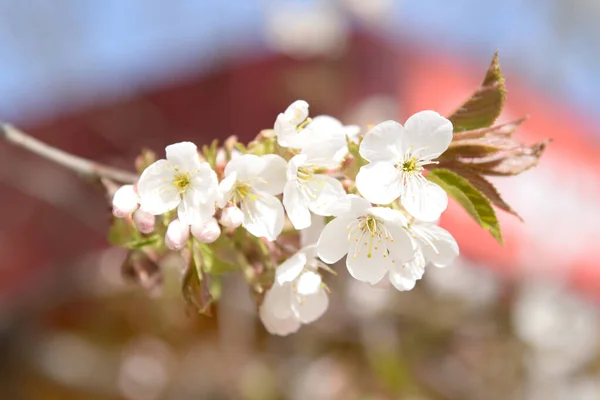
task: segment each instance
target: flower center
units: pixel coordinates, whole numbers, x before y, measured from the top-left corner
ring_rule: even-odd
[[[371,215],[366,215],[358,218],[347,226],[347,230],[349,230],[348,239],[349,242],[355,241],[355,246],[354,258],[361,254],[361,250],[367,252],[367,258],[372,258],[374,253],[382,252],[382,258],[387,258],[390,253],[387,246],[394,242],[394,240],[391,234],[386,228],[383,222]]]
[[[186,189],[190,184],[190,178],[189,173],[184,173],[186,174],[179,174],[174,177],[173,184],[176,189],[181,193],[184,193]]]
[[[423,169],[423,168],[419,165],[418,160],[416,157],[412,156],[410,159],[402,161],[401,168],[404,172],[411,173],[409,172],[419,171]]]
[[[248,199],[254,201],[258,199],[258,195],[256,193],[249,184],[241,182],[237,182],[234,189],[232,193],[232,199],[234,203],[241,203],[243,200]]]

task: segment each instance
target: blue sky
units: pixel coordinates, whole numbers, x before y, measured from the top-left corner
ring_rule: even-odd
[[[138,0],[65,0],[55,3],[41,0],[26,2],[0,2],[0,118],[16,121],[55,112],[75,104],[85,103],[88,93],[109,97],[142,89],[175,76],[181,77],[209,67],[226,54],[239,53],[258,55],[263,53],[265,8],[279,3],[275,0],[252,1],[180,0],[173,2]],[[560,97],[590,113],[600,114],[600,49],[595,38],[599,37],[598,15],[579,8],[571,14],[563,12],[568,0],[510,0],[496,1],[474,0],[400,0],[393,3],[394,29],[387,31],[393,37],[408,37],[427,46],[443,48],[471,58],[487,58],[496,48],[501,50],[503,64],[522,75],[542,90]],[[318,0],[294,0],[309,7]]]

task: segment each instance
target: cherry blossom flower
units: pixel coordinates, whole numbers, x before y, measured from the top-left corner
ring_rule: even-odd
[[[297,331],[301,324],[308,324],[320,318],[327,309],[329,302],[328,295],[318,269],[326,266],[317,259],[316,244],[304,248],[288,259],[277,268],[274,284],[266,294],[259,311],[260,316],[267,330],[273,334],[284,335]]]
[[[422,111],[410,117],[403,126],[395,121],[386,121],[377,125],[366,134],[360,146],[360,155],[371,163],[362,167],[356,178],[357,188],[363,197],[375,204],[389,204],[399,197],[404,208],[417,219],[428,221],[435,221],[446,208],[448,201],[446,192],[437,185],[427,180],[422,174],[425,165],[430,164],[446,150],[452,140],[453,132],[452,122],[433,111]]]
[[[311,225],[311,216],[310,211],[318,215],[325,216],[331,215],[328,209],[338,200],[345,197],[346,193],[340,181],[323,173],[329,164],[319,159],[310,159],[307,154],[300,154],[293,157],[287,165],[287,180],[283,193],[283,202],[289,218],[296,229],[304,229]]]
[[[208,221],[215,213],[215,203],[218,193],[218,183],[216,175],[207,162],[201,162],[194,144],[188,141],[166,146],[166,159],[158,160],[143,171],[138,183],[138,192],[141,199],[140,206],[142,210],[154,215],[159,215],[177,208],[178,219],[188,225],[198,224]]]
[[[239,206],[244,215],[243,226],[252,234],[258,237],[264,237],[271,241],[275,240],[282,230],[284,222],[284,209],[279,199],[275,196],[282,193],[286,180],[286,172],[287,164],[284,159],[279,156],[271,154],[260,157],[255,155],[247,154],[231,159],[224,171],[225,177],[220,184],[221,196],[218,206],[223,207],[229,204]]]
[[[405,291],[412,290],[415,286],[417,280],[421,279],[425,271],[426,265],[432,265],[441,268],[452,264],[459,254],[459,249],[457,243],[450,233],[433,223],[420,221],[414,221],[411,223],[405,222],[406,229],[414,242],[415,250],[414,258],[410,261],[401,265],[395,266],[389,271],[389,280],[395,288],[401,291]]]
[[[135,190],[133,185],[123,185],[117,189],[113,196],[112,202],[113,208],[113,215],[118,218],[123,218],[137,210],[139,206],[139,197]]]
[[[318,241],[318,255],[325,262],[331,264],[336,262],[347,254],[346,263],[349,272],[355,279],[373,284],[378,282],[396,265],[400,265],[414,258],[414,244],[403,225],[405,218],[400,211],[382,207],[372,207],[368,201],[358,196],[349,195],[346,201],[341,201],[338,209],[336,218],[326,225]]]
[[[302,147],[304,136],[299,134],[310,121],[308,117],[309,113],[309,106],[307,102],[302,100],[296,100],[286,109],[284,113],[280,113],[275,121],[274,130],[276,136],[279,144],[283,147],[300,148]]]
[[[347,135],[355,139],[360,132],[360,128],[356,126],[345,126],[338,120],[330,116],[322,115],[310,120],[308,112],[309,105],[305,101],[297,100],[288,107],[284,113],[280,113],[275,123],[274,129],[279,145],[290,148],[301,149],[303,153],[310,154],[311,158],[333,161],[339,164],[348,152],[346,140]]]

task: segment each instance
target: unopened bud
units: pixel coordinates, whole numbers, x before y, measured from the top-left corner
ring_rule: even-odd
[[[144,234],[149,234],[154,230],[155,224],[155,216],[151,214],[140,209],[137,209],[133,214],[133,218],[135,225],[140,232]]]
[[[183,223],[180,220],[176,219],[169,223],[166,234],[165,239],[165,243],[168,248],[172,250],[179,250],[184,248],[189,238],[190,229],[188,225]]]
[[[211,243],[215,241],[221,235],[221,230],[215,218],[211,218],[208,222],[202,224],[192,225],[191,230],[193,236],[198,240],[203,243]]]
[[[139,198],[137,194],[134,189],[133,185],[124,185],[119,188],[115,193],[112,200],[113,208],[113,215],[118,218],[123,218],[135,211],[138,207]]]
[[[234,206],[230,206],[223,209],[222,212],[221,217],[219,221],[223,226],[230,228],[236,228],[240,226],[243,222],[244,218],[244,214],[238,207]]]

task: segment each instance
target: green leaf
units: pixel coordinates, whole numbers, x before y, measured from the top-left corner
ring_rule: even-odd
[[[503,243],[500,226],[493,208],[489,199],[473,186],[468,180],[452,171],[440,168],[432,170],[427,176],[427,179],[441,187],[456,200],[479,225],[490,232],[495,239],[501,244]]]
[[[448,118],[453,124],[455,132],[477,129],[491,126],[500,114],[504,105],[506,90],[498,59],[498,52],[496,52],[489,67],[486,75],[481,85],[471,97]]]
[[[452,166],[448,165],[446,168],[452,171],[468,180],[473,186],[492,202],[492,204],[506,212],[511,214],[523,221],[523,220],[517,213],[502,197],[494,185],[484,177],[478,173],[470,169],[457,166]]]
[[[155,244],[156,243],[160,240],[160,235],[156,234],[149,237],[143,237],[138,239],[132,240],[128,242],[123,244],[123,246],[129,249],[139,249],[146,246]]]

